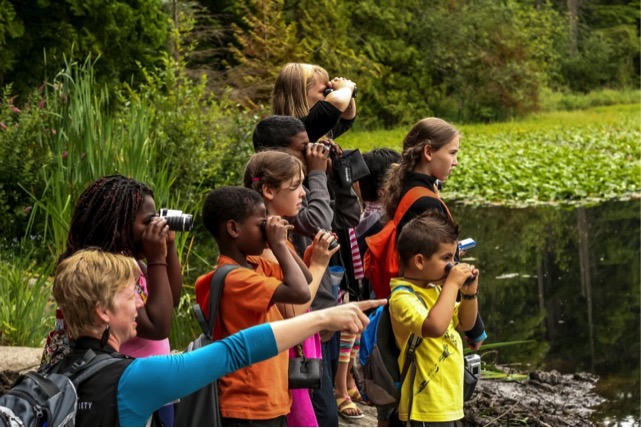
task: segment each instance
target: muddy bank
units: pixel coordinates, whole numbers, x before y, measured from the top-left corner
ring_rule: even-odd
[[[482,379],[478,384],[473,398],[465,404],[465,426],[557,426],[594,426],[599,424],[591,420],[590,416],[593,412],[592,407],[604,402],[605,400],[592,391],[598,379],[596,376],[586,373],[579,373],[571,375],[562,375],[556,371],[546,372],[537,371],[524,376],[525,380],[513,381]],[[356,427],[377,426],[375,407],[358,405],[366,416],[361,419],[340,419],[340,425],[346,427]]]
[[[512,381],[489,379],[481,379],[477,386],[474,397],[465,406],[465,426],[596,426],[589,416],[594,412],[591,408],[606,401],[592,390],[599,378],[587,373],[578,373],[571,375],[562,375],[556,371],[546,372],[536,371],[523,376],[524,380]],[[32,369],[38,366],[42,349],[14,347],[0,347],[0,393],[10,386],[20,371]],[[364,427],[377,425],[375,408],[371,406],[359,405],[365,415],[363,419],[350,419],[340,418],[340,425],[346,427]]]

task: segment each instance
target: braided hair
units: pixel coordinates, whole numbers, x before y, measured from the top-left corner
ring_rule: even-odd
[[[154,197],[152,190],[144,184],[133,179],[120,175],[111,175],[102,177],[91,184],[83,191],[75,205],[67,240],[67,246],[65,252],[59,257],[59,263],[79,250],[89,247],[97,247],[105,251],[122,254],[130,257],[134,257],[134,225],[136,214],[140,209],[146,196]]]
[[[382,200],[384,205],[387,217],[389,220],[393,219],[397,208],[400,202],[403,185],[406,175],[410,172],[414,170],[419,163],[425,146],[429,145],[435,152],[452,141],[452,139],[460,134],[458,130],[451,124],[441,119],[431,117],[423,119],[415,124],[406,136],[403,142],[403,151],[400,163],[392,165],[387,171],[383,188],[383,196]]]

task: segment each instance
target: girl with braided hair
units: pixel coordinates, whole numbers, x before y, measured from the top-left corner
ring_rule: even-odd
[[[430,117],[421,120],[413,126],[403,141],[403,150],[400,163],[392,165],[386,173],[383,189],[383,203],[388,220],[392,219],[401,200],[406,193],[415,186],[422,186],[427,187],[439,196],[440,184],[445,182],[453,170],[458,164],[457,156],[459,149],[461,134],[454,126],[442,119]],[[422,197],[412,204],[398,224],[396,230],[396,237],[400,236],[402,230],[409,221],[428,210],[437,210],[443,214],[448,215],[446,204],[440,198]],[[471,331],[467,332],[468,342],[473,349],[477,349],[486,336],[483,324],[479,317],[475,326]],[[460,258],[457,253],[456,259]]]
[[[170,231],[165,219],[158,216],[152,190],[143,183],[121,175],[102,176],[83,191],[75,205],[67,239],[67,247],[59,259],[60,263],[81,249],[94,248],[135,258],[139,264],[142,274],[137,285],[137,291],[145,304],[137,311],[137,336],[121,345],[120,353],[135,357],[170,354],[170,347],[168,337],[172,322],[173,308],[178,305],[182,289],[182,275],[175,244],[175,232]],[[57,310],[56,329],[49,334],[43,357],[44,361],[61,359],[69,350],[70,333],[65,326],[62,312]],[[173,426],[173,409],[167,405],[164,413],[160,413],[166,426]],[[102,343],[107,343],[110,332],[107,328]]]
[[[445,215],[449,215],[449,210],[440,197],[440,182],[445,182],[458,163],[457,156],[459,149],[461,134],[453,125],[441,119],[432,117],[422,119],[414,125],[404,139],[400,162],[392,164],[387,170],[382,188],[381,200],[388,221],[392,221],[403,197],[416,187],[423,187],[431,191],[433,196],[420,196],[411,204],[396,226],[396,239],[400,236],[403,229],[411,220],[429,210],[436,210]],[[467,342],[470,348],[477,350],[487,336],[480,314],[477,313],[477,319],[473,328],[465,333]],[[377,407],[378,415],[378,426],[389,426],[396,409],[392,406]],[[458,249],[454,260],[459,261]],[[389,295],[376,296],[383,299]]]

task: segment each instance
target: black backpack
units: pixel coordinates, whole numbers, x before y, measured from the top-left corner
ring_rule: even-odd
[[[215,381],[183,398],[175,405],[174,425],[179,427],[196,426],[221,426],[221,421],[219,409],[218,388],[218,382]],[[218,313],[218,309],[226,276],[233,270],[241,266],[226,264],[217,268],[211,278],[209,299],[209,320],[206,320],[199,305],[195,304],[193,308],[203,332],[200,336],[189,344],[186,350],[188,352],[213,343],[213,335]]]
[[[32,371],[19,376],[11,388],[0,397],[0,427],[10,427],[75,426],[75,420],[77,408],[77,389],[81,383],[105,367],[120,360],[111,354],[102,354],[98,355],[91,349],[85,353],[82,359],[78,360],[62,373],[58,373],[61,364],[43,365],[36,371]]]

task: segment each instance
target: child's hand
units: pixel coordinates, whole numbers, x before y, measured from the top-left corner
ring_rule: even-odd
[[[458,263],[451,268],[447,278],[452,280],[456,284],[459,289],[462,289],[466,280],[473,275],[473,271],[475,270],[474,266],[466,263]],[[477,279],[471,283],[477,284]],[[475,271],[478,272],[478,270]]]
[[[460,292],[464,295],[472,296],[476,294],[478,289],[479,274],[479,270],[472,265],[471,268],[472,275],[474,275],[474,279],[467,284],[463,284],[460,288]]]
[[[325,142],[323,143],[328,144],[331,148],[331,149],[335,151],[337,157],[338,155],[339,157],[343,155],[343,149],[332,139],[328,139],[323,141]]]
[[[265,222],[265,234],[269,245],[272,249],[279,245],[284,245],[287,239],[287,235],[288,231],[294,229],[294,226],[289,224],[288,221],[279,216],[268,216]]]
[[[167,244],[171,244],[175,242],[176,234],[176,232],[172,230],[169,230],[167,234]]]
[[[312,246],[312,252],[310,264],[314,264],[325,267],[327,266],[332,255],[336,253],[339,250],[340,244],[330,251],[329,246],[336,238],[331,232],[319,231],[315,237]]]
[[[328,160],[330,152],[329,148],[322,144],[308,144],[306,148],[306,152],[305,154],[307,167],[308,171],[312,171],[316,170],[325,172],[327,169]]]
[[[166,220],[164,218],[156,216],[148,223],[142,235],[142,243],[144,255],[148,263],[155,262],[165,262],[167,255],[167,236],[169,233],[169,227]]]

